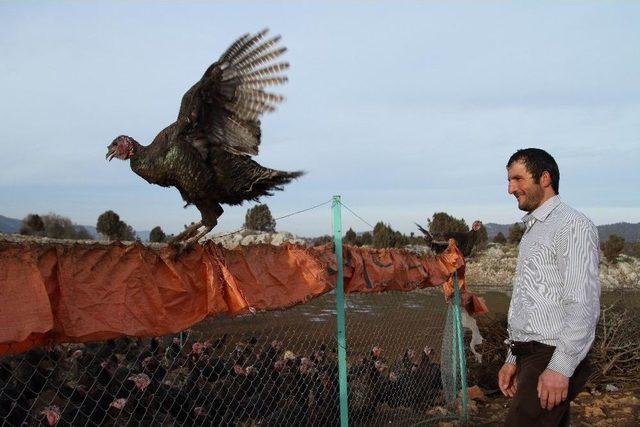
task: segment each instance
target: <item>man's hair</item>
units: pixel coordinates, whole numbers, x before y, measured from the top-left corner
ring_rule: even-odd
[[[507,169],[514,163],[519,161],[523,163],[529,173],[531,173],[535,183],[539,183],[542,175],[546,170],[550,174],[552,183],[551,182],[552,187],[556,194],[559,194],[559,185],[560,175],[558,166],[554,158],[544,150],[535,148],[527,148],[516,151],[510,158],[507,164]]]

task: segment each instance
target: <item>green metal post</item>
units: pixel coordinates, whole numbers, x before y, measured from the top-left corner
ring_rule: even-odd
[[[333,196],[333,225],[336,261],[338,270],[335,290],[336,296],[337,324],[338,358],[339,382],[340,406],[340,421],[341,427],[348,427],[348,405],[347,382],[346,343],[345,308],[345,304],[343,276],[342,232],[341,219],[341,208],[340,195]]]
[[[451,335],[452,339],[451,346],[451,363],[452,385],[452,394],[453,398],[457,397],[458,393],[458,371],[457,371],[459,359],[457,349],[458,349],[457,330],[456,320],[455,303],[455,296],[454,299],[454,303],[450,308],[449,312],[451,329]]]
[[[458,343],[456,352],[459,357],[461,388],[462,410],[462,422],[466,423],[468,420],[468,411],[467,413],[468,403],[466,369],[466,363],[464,347],[461,312],[461,302],[457,270],[454,274],[454,308],[455,312],[454,321]]]

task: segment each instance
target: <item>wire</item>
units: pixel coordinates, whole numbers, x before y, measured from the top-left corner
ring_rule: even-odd
[[[284,215],[280,217],[275,218],[274,220],[278,220],[286,218],[300,213],[314,209],[323,206],[332,202],[331,200],[330,200],[323,203],[298,211]]]
[[[225,234],[219,235],[215,235],[211,238],[222,238],[237,233],[246,229],[245,227],[242,227],[236,230]]]
[[[344,207],[355,216],[370,227],[372,229],[374,229],[374,226],[373,226],[357,214],[347,206],[343,203],[340,200],[340,204]]]
[[[275,221],[289,217],[323,206],[332,202],[332,199],[327,201],[311,207],[294,212],[275,218],[274,219]],[[246,227],[242,227],[236,230],[225,234],[212,236],[214,237],[212,238],[220,238],[228,236],[237,233],[246,229]]]

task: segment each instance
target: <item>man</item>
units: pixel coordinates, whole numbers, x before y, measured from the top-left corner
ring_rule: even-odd
[[[519,209],[528,212],[523,218],[525,229],[520,245],[512,297],[508,315],[509,331],[507,360],[497,376],[500,388],[505,395],[513,398],[505,425],[510,426],[548,426],[569,425],[570,402],[584,386],[590,374],[590,367],[586,355],[593,343],[599,312],[600,285],[599,280],[599,249],[597,229],[587,217],[562,202],[559,197],[559,170],[554,158],[542,149],[529,148],[516,151],[508,161],[508,192],[517,198]]]

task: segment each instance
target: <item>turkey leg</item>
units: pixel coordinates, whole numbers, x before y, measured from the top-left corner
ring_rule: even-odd
[[[196,243],[203,237],[213,229],[215,227],[212,225],[205,225],[203,229],[196,236],[189,239],[186,243],[189,244]]]
[[[199,222],[191,225],[187,227],[184,231],[170,239],[167,243],[178,243],[189,238],[195,234],[202,225],[202,221]]]
[[[198,225],[203,227],[202,231],[193,237],[189,238],[186,242],[187,245],[191,245],[196,243],[203,237],[213,229],[217,224],[217,219],[222,215],[223,211],[222,207],[217,203],[210,203],[205,205],[199,204],[195,204],[202,213],[202,221]]]

